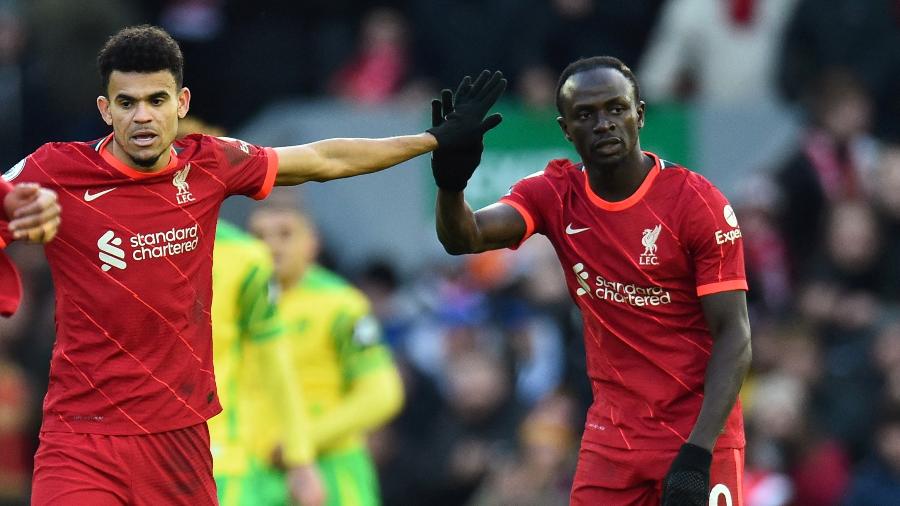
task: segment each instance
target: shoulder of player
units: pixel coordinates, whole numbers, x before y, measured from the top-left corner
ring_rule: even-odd
[[[361,299],[365,300],[365,297],[359,289],[354,286],[348,281],[339,275],[319,265],[314,265],[310,267],[303,280],[303,288],[310,290],[314,290],[318,293],[323,295],[327,294],[349,299]]]
[[[40,164],[43,168],[45,163],[50,162],[45,168],[49,169],[55,167],[54,163],[63,157],[67,160],[77,160],[82,157],[71,158],[78,152],[90,159],[90,155],[104,139],[99,139],[94,141],[82,142],[49,142],[42,145],[33,152],[22,159],[3,173],[3,178],[8,181],[13,181],[27,170],[28,172],[25,177],[28,181],[46,184],[40,174],[33,171],[33,164]]]
[[[215,244],[217,249],[237,250],[239,255],[245,258],[248,262],[257,263],[264,261],[268,262],[269,258],[269,254],[265,245],[260,241],[245,231],[234,225],[221,219],[217,224],[215,238]]]

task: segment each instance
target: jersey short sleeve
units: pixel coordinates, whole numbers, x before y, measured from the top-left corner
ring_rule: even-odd
[[[543,233],[544,227],[544,222],[542,210],[549,195],[555,195],[550,189],[548,183],[544,177],[544,171],[540,171],[524,178],[515,183],[506,195],[501,198],[500,202],[509,205],[517,210],[526,223],[526,230],[519,245],[535,233]]]
[[[684,233],[687,239],[688,250],[693,260],[695,272],[697,295],[702,296],[724,291],[737,290],[747,290],[743,248],[740,228],[733,208],[717,188],[704,179],[698,176],[687,181],[691,197],[687,210],[686,229]]]
[[[264,265],[258,265],[253,267],[247,275],[242,285],[238,303],[238,322],[241,333],[254,341],[263,341],[277,336],[283,332],[283,325],[277,315],[276,307],[269,293],[269,283],[272,271]]]
[[[222,137],[212,137],[213,141],[216,145],[220,166],[229,195],[239,194],[249,196],[257,200],[265,199],[271,191],[274,183],[278,165],[278,156],[272,148],[256,146],[237,139]]]

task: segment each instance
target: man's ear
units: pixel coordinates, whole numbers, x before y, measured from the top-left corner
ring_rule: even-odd
[[[110,102],[108,98],[103,95],[98,96],[96,101],[98,109],[103,120],[107,125],[112,126],[112,117],[109,109],[110,107]]]
[[[565,137],[569,142],[573,142],[569,134],[567,129],[567,125],[563,117],[561,116],[560,116],[556,118],[556,120],[562,131]]]
[[[178,109],[177,111],[179,119],[183,119],[187,114],[189,110],[190,101],[191,97],[191,91],[186,87],[182,87],[178,94]]]
[[[640,101],[637,107],[638,123],[638,129],[642,129],[644,125],[645,115],[645,109],[646,105],[644,101]]]

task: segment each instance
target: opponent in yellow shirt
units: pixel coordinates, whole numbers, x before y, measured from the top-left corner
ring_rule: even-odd
[[[208,421],[219,500],[222,506],[278,505],[287,502],[286,490],[281,481],[273,490],[266,475],[269,456],[253,452],[253,441],[265,421],[254,417],[255,405],[265,399],[278,407],[275,413],[290,429],[280,433],[278,442],[283,445],[283,460],[290,470],[292,494],[305,506],[321,504],[323,491],[313,463],[314,449],[298,383],[286,350],[285,329],[278,317],[267,287],[272,274],[271,259],[265,245],[227,222],[220,221],[217,227],[213,259],[213,296],[212,313],[214,362],[218,391],[224,412]]]
[[[369,302],[362,293],[340,277],[313,263],[318,247],[313,225],[306,216],[290,204],[274,200],[254,210],[250,218],[250,230],[269,245],[274,258],[278,304],[292,349],[291,359],[302,385],[317,455],[316,461],[325,484],[327,504],[331,506],[371,506],[380,504],[377,476],[365,445],[365,433],[389,421],[400,409],[403,401],[402,382],[387,347],[381,343],[380,326],[370,314]],[[277,439],[278,429],[273,426],[269,439]]]

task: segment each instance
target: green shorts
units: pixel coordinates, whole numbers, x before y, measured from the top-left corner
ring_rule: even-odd
[[[325,486],[327,497],[326,506],[377,506],[381,504],[378,477],[368,452],[365,448],[358,448],[342,452],[326,455],[319,458],[316,463],[322,477]]]
[[[255,459],[249,459],[247,474],[235,476],[216,474],[215,478],[220,506],[284,506],[289,504],[287,490],[282,473]]]
[[[381,502],[377,474],[367,451],[363,447],[321,457],[316,461],[326,492],[326,506],[379,506]],[[289,504],[287,488],[283,474],[254,459],[248,465],[248,473],[242,476],[215,476],[220,506],[284,506]]]

